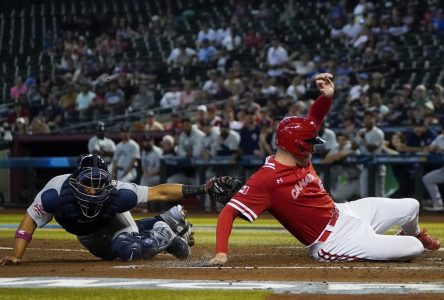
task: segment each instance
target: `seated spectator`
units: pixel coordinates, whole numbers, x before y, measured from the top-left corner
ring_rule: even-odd
[[[180,104],[182,108],[185,108],[199,100],[199,93],[197,90],[193,90],[193,82],[188,80],[184,82],[183,90],[180,93]]]
[[[59,104],[57,100],[55,95],[51,92],[48,97],[48,103],[46,106],[43,110],[43,115],[45,118],[49,127],[53,129],[59,128],[63,123],[64,119],[64,112],[62,108]]]
[[[279,42],[278,37],[273,37],[271,43],[271,47],[267,51],[267,66],[268,70],[267,72],[268,76],[275,77],[283,76],[282,75],[285,67],[289,60],[287,51]]]
[[[93,100],[96,96],[96,94],[95,93],[91,91],[89,82],[84,81],[81,85],[81,90],[79,94],[77,95],[76,100],[76,111],[79,112],[79,115],[81,119],[85,118],[86,116],[87,111],[89,111],[93,102]]]
[[[14,135],[21,134],[27,134],[29,133],[28,129],[28,125],[25,119],[26,118],[20,117],[16,119],[15,123],[12,128],[12,132]]]
[[[225,85],[224,79],[221,76],[217,81],[217,85],[218,89],[216,93],[214,98],[217,100],[223,100],[227,99],[233,95],[232,93]],[[227,84],[229,82],[228,80]]]
[[[170,84],[170,91],[166,92],[163,96],[160,102],[160,107],[165,108],[172,107],[176,107],[180,106],[181,102],[181,94],[179,90],[178,89],[178,85],[176,81],[172,80]]]
[[[91,104],[91,108],[93,111],[94,115],[94,119],[96,119],[98,115],[105,112],[105,104],[106,106],[105,99],[106,89],[104,85],[100,84],[96,86],[95,91],[96,96],[93,99]]]
[[[108,90],[105,95],[105,109],[113,115],[113,114],[117,114],[122,113],[125,105],[125,96],[124,92],[120,89],[118,87],[117,81],[114,79],[108,83]]]
[[[216,63],[217,67],[217,71],[222,75],[226,73],[226,69],[228,64],[228,62],[230,59],[231,58],[229,53],[226,49],[222,47],[223,48],[218,49],[217,55],[217,59]]]
[[[191,65],[195,56],[196,56],[196,52],[194,49],[187,47],[185,42],[184,41],[180,41],[178,47],[173,49],[170,54],[167,60],[167,64],[172,66],[175,67],[185,67]]]
[[[67,84],[66,89],[63,95],[60,97],[59,104],[65,113],[65,114],[70,115],[75,111],[76,102],[77,94],[74,84],[70,83],[71,84]]]
[[[238,97],[241,95],[245,88],[241,80],[240,79],[235,77],[234,70],[230,69],[227,74],[227,78],[224,82],[224,85],[229,92],[233,95]]]
[[[353,86],[350,90],[348,96],[348,103],[350,103],[355,100],[360,99],[361,94],[366,93],[369,89],[368,78],[368,74],[366,73],[361,73],[357,75],[358,83],[358,84]]]
[[[360,23],[355,21],[357,20],[355,18],[351,13],[348,17],[348,22],[342,29],[342,31],[347,40],[347,43],[351,44],[350,43],[355,40],[361,31],[362,27]]]
[[[305,76],[313,73],[315,69],[315,65],[309,53],[307,52],[300,57],[295,54],[291,54],[293,55],[289,58],[291,69],[286,72],[290,73],[292,75],[298,74],[297,75]]]
[[[153,111],[148,111],[146,114],[146,119],[144,127],[144,130],[148,132],[155,131],[162,131],[164,130],[164,126],[156,120],[155,115]]]
[[[148,87],[148,86],[147,82],[141,82],[139,85],[139,90],[132,98],[132,99],[130,107],[131,107],[130,111],[140,111],[145,110],[155,105],[155,101],[154,94]]]
[[[223,40],[229,35],[231,30],[227,23],[224,19],[222,19],[220,25],[220,27],[216,30],[215,37],[216,35],[215,43],[219,45],[222,44]]]
[[[264,42],[259,31],[255,30],[254,28],[250,28],[244,38],[244,44],[246,48],[260,48]]]
[[[216,34],[214,30],[210,28],[207,22],[203,22],[201,29],[198,34],[197,39],[197,44],[201,45],[203,44],[205,40],[210,43],[211,43],[216,40]]]
[[[166,135],[162,137],[161,148],[163,153],[163,157],[172,156],[176,156],[176,149],[175,140],[173,136],[169,135]]]
[[[30,113],[27,107],[27,103],[20,104],[16,103],[13,108],[8,112],[7,121],[8,123],[12,125],[12,124],[16,123],[16,120],[21,117],[25,119],[26,124],[29,124],[29,121],[31,117]]]
[[[17,103],[21,94],[27,94],[28,88],[23,82],[23,80],[19,77],[17,77],[15,81],[15,85],[11,87],[10,92],[10,97]]]
[[[298,75],[293,78],[291,85],[289,86],[288,87],[286,91],[286,95],[290,96],[294,100],[298,100],[302,99],[305,95],[306,91],[306,88],[303,80],[301,76],[299,75]]]
[[[30,111],[32,116],[36,116],[39,112],[42,109],[44,100],[43,99],[38,90],[38,88],[36,84],[31,84],[28,89],[27,98],[27,99],[29,106]]]
[[[50,130],[48,124],[47,124],[45,119],[44,116],[40,115],[33,117],[33,119],[29,127],[29,133],[32,134],[46,134],[50,132]]]
[[[204,96],[202,96],[206,99],[208,99],[215,96],[214,95],[217,93],[217,82],[218,76],[217,72],[213,71],[212,70],[209,74],[209,79],[206,81],[205,82],[202,88]]]
[[[238,31],[235,27],[231,27],[230,30],[230,34],[226,36],[222,42],[222,47],[223,47],[228,51],[232,51],[240,47],[241,45],[242,39],[240,35],[239,36]]]
[[[207,64],[212,62],[216,57],[216,49],[211,45],[207,39],[203,40],[197,54],[198,62],[202,64]]]

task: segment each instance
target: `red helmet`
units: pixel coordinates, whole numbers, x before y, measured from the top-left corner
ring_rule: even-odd
[[[312,151],[312,145],[325,143],[325,141],[317,135],[317,128],[316,123],[306,118],[298,117],[287,117],[278,124],[276,132],[276,146],[285,150],[296,156],[304,156]]]

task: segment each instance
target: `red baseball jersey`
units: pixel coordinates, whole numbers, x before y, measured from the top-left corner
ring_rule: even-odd
[[[327,225],[332,215],[334,207],[334,202],[324,188],[322,183],[310,162],[306,167],[286,166],[276,161],[273,156],[269,156],[266,160],[264,165],[256,172],[251,177],[227,205],[232,207],[245,219],[252,222],[261,214],[265,211],[269,211],[292,235],[305,245],[309,245],[315,241]]]

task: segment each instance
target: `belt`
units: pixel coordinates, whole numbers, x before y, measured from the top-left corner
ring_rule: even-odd
[[[339,210],[335,207],[331,218],[329,222],[323,232],[320,236],[318,240],[320,242],[324,242],[327,240],[331,233],[336,223],[339,216]]]

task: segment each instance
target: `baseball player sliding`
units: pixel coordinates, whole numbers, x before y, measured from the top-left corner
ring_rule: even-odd
[[[81,244],[97,257],[108,260],[118,259],[127,261],[152,258],[158,253],[165,250],[180,259],[187,259],[191,254],[191,247],[194,243],[193,233],[181,205],[174,206],[166,212],[153,218],[148,218],[135,221],[129,212],[133,208],[138,204],[150,201],[172,201],[196,195],[208,193],[212,197],[227,199],[233,195],[234,191],[225,189],[222,183],[227,182],[233,182],[234,178],[228,177],[211,178],[207,183],[200,186],[190,186],[179,184],[165,184],[149,187],[112,180],[105,161],[98,154],[80,155],[75,173],[57,176],[50,180],[38,194],[25,215],[15,234],[15,243],[13,254],[0,260],[0,265],[15,264],[20,263],[27,246],[32,239],[33,234],[37,227],[43,227],[53,218],[68,232],[76,235]]]
[[[278,124],[276,136],[277,153],[273,156],[269,156],[263,165],[230,200],[219,215],[217,227],[216,255],[209,261],[209,265],[222,265],[227,262],[228,242],[234,219],[239,216],[253,223],[264,211],[269,211],[293,236],[305,245],[309,255],[319,261],[351,261],[358,260],[401,261],[413,259],[422,253],[424,249],[439,250],[440,242],[428,235],[426,229],[420,230],[418,223],[419,202],[411,198],[397,199],[370,197],[347,203],[335,204],[330,196],[325,190],[311,163],[311,154],[315,145],[325,143],[316,133],[331,106],[334,93],[334,84],[330,73],[316,75],[316,84],[321,94],[311,107],[307,117],[287,117]],[[394,225],[399,225],[403,230],[396,235],[383,235],[384,232]]]

